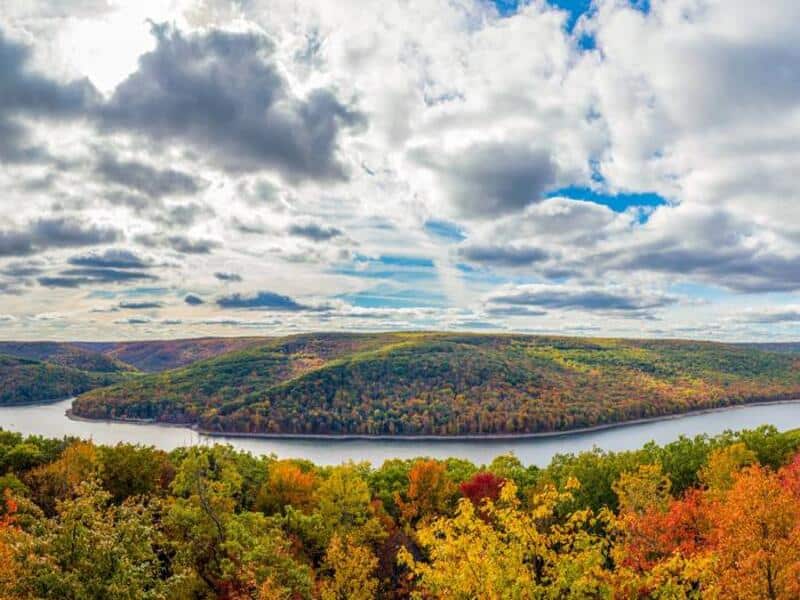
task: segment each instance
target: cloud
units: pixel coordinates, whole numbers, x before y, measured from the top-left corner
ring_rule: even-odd
[[[342,235],[342,231],[336,227],[317,224],[318,223],[307,223],[305,224],[294,224],[289,227],[289,234],[295,236],[305,238],[315,242],[326,241]]]
[[[44,287],[75,288],[92,283],[92,280],[88,278],[68,277],[56,276],[44,276],[37,279],[39,284]]]
[[[800,323],[800,308],[795,306],[787,306],[783,307],[749,311],[740,315],[739,320],[749,323],[760,324],[799,323]]]
[[[30,69],[32,52],[26,45],[9,39],[4,31],[0,28],[0,112],[0,158],[7,162],[38,162],[49,158],[49,152],[31,142],[27,130],[19,123],[18,118],[62,119],[83,116],[99,99],[99,94],[87,78],[67,83],[60,83]]]
[[[23,256],[53,248],[62,248],[95,245],[117,241],[122,235],[119,229],[109,226],[90,223],[76,217],[42,217],[28,223],[20,229],[0,230],[0,256]]]
[[[618,287],[608,287],[543,284],[526,284],[511,287],[494,293],[487,299],[491,308],[498,306],[534,308],[591,311],[617,313],[634,313],[637,317],[653,309],[663,308],[675,304],[678,298],[668,295]]]
[[[87,254],[70,257],[67,262],[73,266],[103,268],[130,269],[146,269],[152,267],[152,261],[144,258],[129,250],[110,248],[101,253],[93,252]]]
[[[104,154],[95,166],[95,174],[103,181],[121,186],[145,195],[153,199],[159,199],[166,196],[183,195],[191,195],[197,193],[205,186],[205,182],[199,178],[183,172],[172,169],[159,169],[134,160],[122,161],[109,154]]]
[[[196,306],[204,304],[204,300],[198,296],[194,294],[187,294],[184,299],[185,303],[191,306]]]
[[[129,325],[134,325],[149,324],[153,323],[153,320],[147,317],[138,316],[136,317],[131,317],[114,321],[116,324]]]
[[[490,306],[485,309],[486,314],[493,316],[518,317],[543,316],[549,314],[544,310],[540,310],[524,306]]]
[[[238,308],[268,310],[285,311],[293,312],[311,309],[310,307],[298,303],[290,297],[267,291],[260,291],[250,296],[244,296],[238,293],[218,298],[216,302],[219,307],[224,308]]]
[[[212,216],[215,214],[213,209],[204,204],[192,203],[170,206],[154,218],[160,222],[172,227],[189,227],[199,220],[201,216]]]
[[[166,238],[173,249],[179,252],[189,254],[207,254],[219,246],[219,243],[213,240],[205,239],[193,239],[180,235],[177,235]]]
[[[117,306],[121,309],[137,309],[137,310],[162,308],[164,306],[163,303],[155,301],[123,301]]]
[[[446,154],[428,147],[418,148],[412,151],[410,155],[413,160],[436,173],[447,191],[450,202],[460,216],[468,218],[494,218],[523,210],[529,205],[540,201],[546,189],[556,181],[557,167],[547,151],[516,142],[476,142],[457,152]]]
[[[303,97],[296,96],[274,61],[274,44],[266,36],[255,33],[236,33],[213,30],[203,34],[184,34],[166,25],[153,26],[156,48],[140,57],[137,70],[118,86],[101,112],[101,125],[108,130],[131,132],[147,138],[156,144],[180,140],[227,171],[238,172],[274,169],[290,181],[345,179],[346,169],[339,157],[339,137],[342,130],[361,128],[365,123],[365,116],[340,102],[329,88],[312,89]]]
[[[25,261],[17,261],[9,263],[0,269],[0,273],[7,276],[17,278],[24,278],[34,276],[41,273],[46,265],[43,261],[35,259]]]
[[[659,273],[707,282],[739,292],[793,291],[800,288],[800,255],[791,239],[779,231],[769,231],[748,217],[724,209],[689,204],[671,208],[662,208],[656,211],[648,223],[629,238],[615,241],[611,247],[588,258],[602,271]]]
[[[214,275],[215,278],[221,281],[230,282],[242,282],[242,277],[238,273],[228,272],[215,272]]]
[[[37,279],[40,285],[47,287],[56,287],[73,288],[100,283],[118,284],[146,280],[155,280],[159,278],[154,275],[139,271],[108,268],[81,267],[63,270],[56,276],[44,276]]]
[[[469,244],[459,247],[458,256],[467,261],[496,266],[515,267],[529,266],[534,263],[541,262],[549,258],[550,254],[541,248],[509,245],[473,245]]]
[[[187,236],[178,234],[174,235],[166,236],[158,234],[154,235],[143,234],[135,237],[134,240],[143,245],[151,247],[162,246],[167,246],[178,252],[185,254],[208,254],[221,245],[218,241],[204,238],[191,238]]]

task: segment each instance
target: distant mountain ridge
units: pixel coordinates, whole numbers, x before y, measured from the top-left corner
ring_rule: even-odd
[[[800,397],[800,357],[740,345],[674,340],[639,340],[420,332],[368,334],[312,334],[255,340],[248,347],[160,373],[130,377],[117,384],[82,394],[73,406],[75,414],[88,418],[143,419],[196,425],[205,430],[251,434],[479,435],[560,431],[748,402]]]
[[[0,404],[20,404],[61,399],[117,382],[141,372],[155,372],[179,367],[204,359],[262,343],[268,338],[205,338],[161,341],[115,342],[0,341]]]
[[[266,342],[270,338],[258,337],[239,337],[235,338],[212,337],[208,338],[195,338],[172,340],[126,341],[118,342],[75,342],[74,345],[133,366],[141,371],[156,372],[176,368],[226,353],[247,348]]]

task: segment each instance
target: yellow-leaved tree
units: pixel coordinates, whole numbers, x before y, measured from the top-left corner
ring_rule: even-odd
[[[550,486],[531,498],[531,508],[523,510],[517,496],[517,489],[513,481],[503,485],[498,502],[487,501],[480,512],[467,498],[459,502],[455,516],[439,518],[417,530],[418,543],[429,558],[428,562],[417,561],[403,548],[398,559],[408,566],[416,580],[416,598],[469,599],[598,598],[611,597],[604,570],[608,548],[605,539],[595,532],[601,531],[610,515],[606,512],[596,515],[588,510],[577,511],[564,518],[559,517],[558,508],[573,498],[569,491],[561,492]],[[571,481],[569,487],[578,485],[576,481]]]

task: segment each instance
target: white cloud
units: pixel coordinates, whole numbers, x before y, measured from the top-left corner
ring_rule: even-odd
[[[109,338],[121,327],[134,333],[235,331],[264,327],[298,330],[325,327],[504,327],[662,335],[716,335],[708,324],[727,314],[726,333],[741,337],[790,323],[800,287],[800,219],[796,174],[800,168],[800,45],[796,33],[800,4],[787,0],[652,0],[646,13],[621,0],[601,0],[573,37],[565,29],[566,14],[539,0],[502,19],[488,2],[300,2],[284,0],[70,3],[13,1],[0,10],[3,38],[31,48],[26,60],[9,65],[6,86],[46,91],[52,108],[0,99],[0,123],[9,160],[0,177],[0,247],[0,315],[66,313],[56,321],[25,319],[4,322],[5,331],[24,336],[72,334],[82,322]],[[291,314],[279,322],[229,318],[212,301],[223,294],[250,294],[270,289],[335,311]],[[114,284],[97,271],[73,287],[42,287],[36,279],[62,284],[71,258],[143,255],[154,280]],[[170,291],[158,320],[116,325],[114,314],[92,313],[99,295],[153,285]],[[671,203],[654,209],[617,212],[600,204],[546,195],[565,186],[593,187],[600,192],[658,192]],[[411,298],[444,297],[446,307],[431,309],[350,306],[345,300],[384,284]],[[390,266],[376,273],[357,272],[360,258],[388,256],[427,258],[434,265],[423,278]],[[271,89],[284,100],[269,104],[271,123],[302,133],[273,148],[258,101]],[[219,41],[268,40],[265,55],[219,55]],[[47,221],[86,225],[65,242],[39,234],[33,224]],[[462,242],[425,234],[424,222],[452,220],[466,238]],[[176,77],[188,82],[203,110],[193,112],[176,96]],[[176,27],[154,38],[146,18]],[[622,316],[668,316],[658,327]],[[677,287],[707,305],[675,302]],[[581,50],[577,35],[593,35],[596,50]],[[128,109],[146,105],[153,120],[143,122]],[[240,273],[243,281],[217,281],[213,273]],[[193,307],[183,301],[188,293],[208,300]],[[322,109],[312,101],[316,89],[326,91]],[[745,301],[756,311],[741,318]],[[326,106],[339,116],[319,117]]]

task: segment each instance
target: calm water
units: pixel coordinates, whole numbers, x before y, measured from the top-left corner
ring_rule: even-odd
[[[682,434],[689,436],[705,433],[713,435],[728,429],[737,430],[771,424],[782,430],[800,427],[800,401],[780,404],[753,405],[600,431],[570,434],[557,437],[520,440],[482,441],[461,441],[329,440],[296,440],[208,437],[186,428],[139,424],[73,421],[64,415],[72,400],[64,400],[53,404],[17,407],[0,407],[0,428],[50,437],[75,436],[92,439],[101,444],[128,442],[155,446],[167,450],[177,447],[198,444],[229,443],[238,448],[257,454],[273,453],[282,458],[306,458],[318,464],[337,464],[349,460],[367,460],[378,466],[386,459],[425,456],[443,458],[452,456],[468,459],[478,464],[489,463],[496,455],[512,452],[526,464],[546,465],[555,454],[587,450],[595,446],[608,450],[636,449],[652,439],[661,445],[674,440]]]

